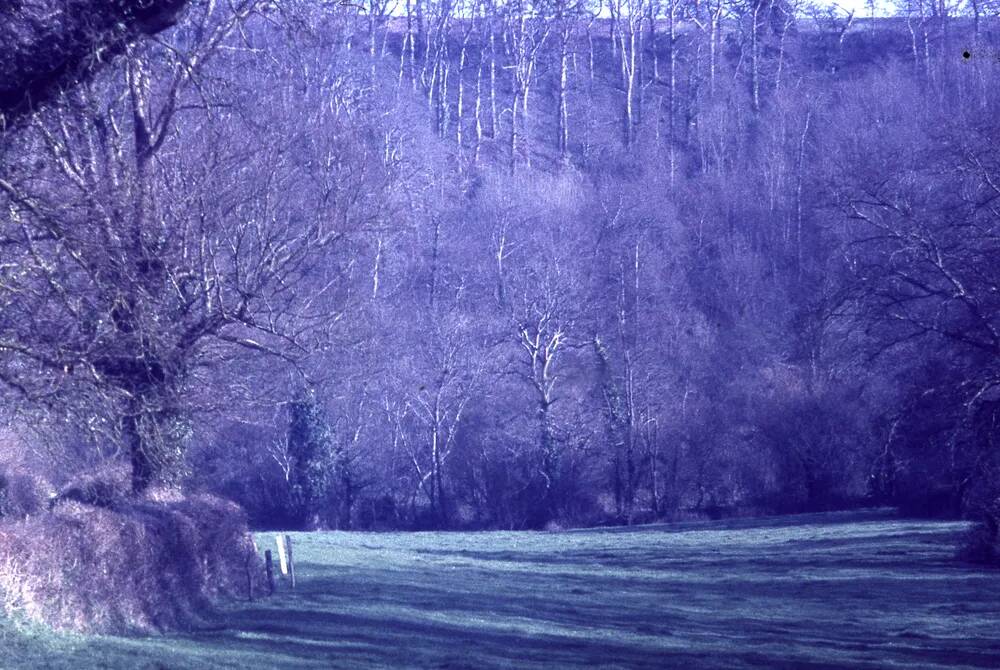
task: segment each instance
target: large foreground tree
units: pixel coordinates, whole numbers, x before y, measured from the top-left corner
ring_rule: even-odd
[[[208,4],[190,13],[182,29],[157,45],[130,46],[116,69],[90,86],[61,96],[59,104],[7,143],[0,187],[2,264],[0,268],[0,378],[34,406],[79,410],[79,417],[123,449],[131,460],[133,489],[139,493],[160,477],[177,473],[189,427],[195,390],[212,384],[219,368],[241,351],[263,352],[294,362],[323,339],[321,329],[336,320],[340,267],[331,254],[358,209],[373,217],[379,210],[366,202],[380,193],[378,161],[367,154],[362,141],[331,109],[306,103],[293,112],[287,95],[319,90],[306,67],[289,76],[303,55],[285,45],[271,45],[266,62],[257,49],[233,49],[229,39],[239,29],[242,46],[253,38],[254,18],[268,3],[246,0],[221,7]],[[258,79],[247,84],[274,94],[256,102],[245,89],[224,84],[238,68],[254,68]],[[258,134],[254,147],[244,141],[248,133]]]
[[[89,75],[138,36],[155,34],[174,24],[188,0],[14,0],[0,4],[0,130],[58,94],[60,90],[71,87]]]

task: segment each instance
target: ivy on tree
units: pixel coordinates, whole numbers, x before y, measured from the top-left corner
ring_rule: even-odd
[[[288,451],[293,464],[290,480],[292,510],[297,520],[304,526],[317,526],[322,513],[322,508],[330,489],[331,479],[330,475],[334,464],[334,455],[332,433],[313,389],[303,389],[290,405],[290,418],[288,438]]]

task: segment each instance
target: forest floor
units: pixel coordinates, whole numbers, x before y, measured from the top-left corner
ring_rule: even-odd
[[[417,667],[422,668],[682,667],[687,668],[737,668],[1000,667],[1000,571],[978,570],[952,560],[964,523],[900,520],[878,511],[551,533],[509,532],[455,533],[318,533],[293,535],[298,583],[294,592],[284,583],[273,598],[226,606],[217,628],[197,633],[143,638],[81,637],[18,630],[0,622],[0,668],[204,669]],[[265,532],[257,541],[272,547],[274,538]]]

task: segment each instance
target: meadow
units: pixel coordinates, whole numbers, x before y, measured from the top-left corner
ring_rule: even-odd
[[[0,667],[13,670],[32,668],[185,669],[224,668],[541,668],[564,667],[651,668],[737,668],[1000,667],[1000,573],[955,562],[955,547],[966,527],[964,523],[898,519],[883,511],[556,532],[406,533],[293,533],[298,583],[294,591],[283,581],[274,597],[224,605],[212,625],[189,633],[137,638],[57,635],[0,622]],[[273,535],[258,534],[260,547],[273,546]]]

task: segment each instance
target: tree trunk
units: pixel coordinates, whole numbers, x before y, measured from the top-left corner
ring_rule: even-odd
[[[570,36],[570,28],[567,24],[563,29],[561,37],[560,56],[560,67],[558,113],[558,147],[562,162],[568,162],[569,158],[568,95],[568,44]]]
[[[558,458],[555,447],[554,431],[551,421],[551,401],[544,397],[540,404],[541,426],[542,474],[545,481],[545,491],[543,503],[543,513],[545,521],[551,521],[555,519],[558,513],[558,505],[556,485],[558,480]]]
[[[718,23],[720,10],[711,12],[709,27],[709,45],[710,49],[709,60],[710,82],[710,94],[714,96],[716,85],[716,60]]]
[[[518,143],[519,138],[518,131],[518,120],[519,98],[515,85],[511,105],[511,126],[509,147],[510,149],[510,171],[512,175],[516,172],[517,158],[519,148]]]
[[[479,62],[477,66],[475,106],[474,107],[476,138],[474,152],[474,163],[478,165],[483,138],[482,107],[482,93],[481,89],[482,81],[482,54],[480,54]]]
[[[668,116],[670,172],[669,177],[671,186],[673,188],[676,170],[676,160],[675,156],[677,140],[676,125],[676,94],[677,90],[676,65],[676,29],[675,12],[676,0],[670,0],[668,21],[669,39],[669,77]]]
[[[753,110],[756,112],[760,110],[760,83],[759,60],[759,18],[760,2],[755,2],[752,14],[751,39],[751,79]]]
[[[490,43],[490,100],[491,118],[490,137],[495,140],[497,136],[498,117],[496,87],[496,61],[495,38],[495,30],[491,20],[489,41]]]
[[[457,116],[456,135],[457,144],[460,150],[462,148],[463,140],[464,108],[464,94],[465,90],[464,81],[464,74],[467,55],[467,43],[464,41],[460,53],[458,76],[458,87],[456,112]]]
[[[123,437],[129,453],[131,468],[131,485],[133,494],[140,495],[151,485],[155,474],[155,468],[142,435],[141,424],[141,401],[133,399],[128,405],[127,414],[123,417],[122,426]]]

